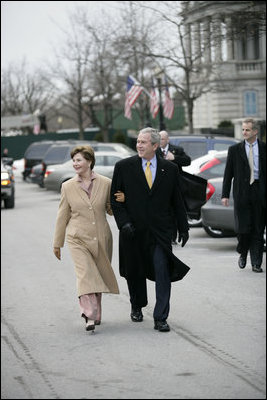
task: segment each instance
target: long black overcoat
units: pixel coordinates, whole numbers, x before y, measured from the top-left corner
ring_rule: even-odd
[[[229,198],[232,181],[233,178],[233,188],[234,208],[236,232],[239,233],[248,233],[250,223],[248,209],[249,202],[250,170],[248,159],[245,148],[245,141],[240,142],[229,147],[226,165],[224,175],[222,194],[222,198]],[[266,209],[266,144],[263,142],[258,140],[259,150],[259,193],[262,206]]]
[[[174,223],[173,215],[175,215],[177,226],[179,232],[187,232],[189,228],[185,209],[179,188],[178,169],[176,165],[158,156],[157,157],[157,168],[155,180],[151,189],[148,186],[142,167],[142,159],[137,155],[132,157],[124,159],[116,163],[113,176],[111,190],[111,204],[113,212],[118,228],[121,229],[124,224],[131,222],[134,226],[136,230],[135,234],[133,238],[128,238],[120,232],[119,239],[119,263],[120,275],[128,279],[135,275],[145,276],[151,280],[155,280],[152,255],[153,253],[153,247],[157,242],[164,248],[169,260],[171,281],[176,281],[182,279],[186,274],[191,269],[173,254],[171,245]],[[125,203],[116,202],[114,194],[118,190],[124,191],[125,196]]]

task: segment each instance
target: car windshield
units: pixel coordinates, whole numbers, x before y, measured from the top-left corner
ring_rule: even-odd
[[[205,141],[198,140],[192,141],[182,141],[182,139],[179,143],[179,146],[183,147],[184,150],[186,154],[188,154],[191,158],[193,160],[201,156],[206,153],[207,146]]]
[[[29,159],[34,158],[42,159],[45,153],[49,148],[51,146],[51,142],[50,144],[46,143],[47,144],[41,144],[40,142],[40,144],[32,146],[28,149],[26,151],[24,157],[25,158]]]
[[[228,149],[228,147],[233,145],[233,142],[215,142],[214,145],[214,149],[218,151],[220,151]]]
[[[51,147],[46,154],[44,158],[44,162],[47,164],[54,162],[58,163],[62,163],[66,160],[67,154],[70,153],[70,150],[69,146],[60,146],[56,147]],[[70,155],[69,156],[71,159]]]
[[[120,157],[114,156],[106,156],[106,165],[110,166],[114,166],[116,162],[120,160]]]

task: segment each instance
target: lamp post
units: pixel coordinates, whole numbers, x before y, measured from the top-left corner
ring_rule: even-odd
[[[155,71],[156,81],[157,79],[157,85],[159,93],[159,127],[160,131],[165,130],[166,128],[166,126],[164,122],[163,108],[162,103],[162,91],[161,93],[162,85],[162,70],[157,68]]]

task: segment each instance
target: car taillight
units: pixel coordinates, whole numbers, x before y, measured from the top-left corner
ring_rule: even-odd
[[[53,172],[54,171],[48,170],[45,172],[44,178],[45,178]]]
[[[216,165],[221,163],[221,161],[219,159],[215,158],[207,162],[200,168],[200,172],[202,172]]]
[[[207,184],[206,195],[206,201],[208,201],[214,193],[215,192],[215,188],[212,184],[208,182]]]

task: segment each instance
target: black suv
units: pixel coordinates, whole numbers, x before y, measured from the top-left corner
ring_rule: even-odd
[[[55,143],[55,141],[51,140],[41,140],[43,141],[34,142],[29,145],[24,154],[24,171],[22,172],[23,178],[23,180],[27,180],[25,179],[30,175],[32,167],[37,164],[41,163],[44,156],[49,147]]]

